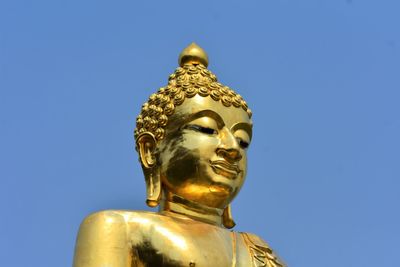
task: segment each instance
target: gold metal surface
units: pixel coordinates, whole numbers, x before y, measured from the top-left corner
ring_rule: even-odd
[[[103,211],[88,216],[81,225],[77,240],[73,267],[193,266],[258,266],[275,267],[284,266],[271,249],[262,239],[252,234],[229,231],[235,224],[232,218],[230,204],[241,188],[245,180],[247,167],[247,158],[246,151],[251,141],[252,133],[251,111],[242,97],[229,88],[219,83],[216,76],[207,69],[208,58],[203,49],[193,43],[183,50],[179,58],[180,67],[171,75],[167,86],[159,89],[143,106],[140,114],[137,119],[135,133],[136,145],[146,182],[147,204],[152,207],[159,206],[159,213],[117,210]]]

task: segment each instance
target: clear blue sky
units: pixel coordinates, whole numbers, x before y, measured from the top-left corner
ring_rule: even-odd
[[[89,213],[104,209],[144,209],[144,183],[134,147],[133,132],[135,119],[141,105],[153,91],[166,84],[168,76],[177,66],[177,58],[181,50],[194,40],[209,53],[210,68],[221,82],[230,86],[244,96],[254,113],[254,138],[249,153],[249,170],[247,182],[232,207],[238,230],[257,233],[270,243],[291,267],[384,266],[399,266],[400,211],[400,2],[396,0],[324,0],[212,1],[51,1],[10,1],[0,1],[0,250],[1,266],[19,266],[58,267],[71,265],[76,234],[81,220]]]

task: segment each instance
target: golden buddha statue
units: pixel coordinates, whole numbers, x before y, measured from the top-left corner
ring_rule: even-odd
[[[229,88],[217,82],[217,77],[207,69],[208,57],[202,49],[193,43],[182,52],[179,58],[180,67],[171,75],[167,86],[159,89],[142,107],[141,114],[137,117],[135,133],[136,147],[145,177],[147,192],[146,204],[152,207],[159,206],[159,212],[112,210],[98,212],[88,216],[81,225],[77,240],[74,262],[74,267],[183,266],[195,267],[210,266],[220,267],[229,266],[258,266],[275,267],[284,266],[267,244],[256,235],[228,230],[235,225],[231,215],[230,204],[241,188],[245,180],[247,164],[246,151],[251,141],[252,133],[251,111],[242,97]]]

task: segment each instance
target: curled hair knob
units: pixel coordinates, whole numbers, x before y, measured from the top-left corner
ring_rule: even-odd
[[[205,66],[206,68],[208,65],[208,58],[207,54],[201,47],[194,43],[192,43],[182,51],[180,55],[178,60],[179,64],[182,68],[185,64],[195,64],[193,65],[201,64]]]

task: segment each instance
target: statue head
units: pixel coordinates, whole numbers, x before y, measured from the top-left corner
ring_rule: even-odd
[[[182,51],[179,60],[180,65],[169,78],[168,85],[159,89],[157,93],[153,94],[143,106],[140,114],[137,118],[135,132],[136,146],[146,181],[147,193],[146,203],[152,207],[158,206],[161,196],[171,196],[200,205],[224,210],[224,225],[229,228],[234,225],[230,215],[230,203],[240,190],[244,182],[247,168],[247,160],[246,151],[251,141],[252,133],[251,111],[244,100],[230,88],[217,82],[217,77],[207,69],[208,61],[206,53],[194,43]]]

